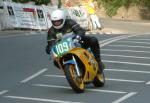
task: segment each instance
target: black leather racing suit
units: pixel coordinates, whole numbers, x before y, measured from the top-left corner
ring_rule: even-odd
[[[83,42],[82,46],[86,49],[86,48],[90,47],[99,64],[102,64],[100,57],[100,48],[97,38],[96,38],[93,36],[85,36],[85,34],[86,30],[81,27],[79,27],[81,26],[74,21],[75,20],[70,19],[66,19],[65,23],[63,27],[64,28],[58,29],[56,29],[52,26],[48,31],[47,40],[47,44],[48,44],[46,48],[47,55],[48,54],[50,54],[50,50],[52,46],[55,42],[55,41],[58,37],[61,32],[62,35],[68,33],[73,32],[73,33],[81,36],[81,39]]]

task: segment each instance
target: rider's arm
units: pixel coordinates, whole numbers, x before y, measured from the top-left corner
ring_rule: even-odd
[[[50,47],[51,46],[55,43],[56,37],[55,33],[53,28],[51,28],[48,30],[47,39],[47,43]]]
[[[68,19],[68,24],[69,22],[70,26],[75,34],[81,35],[85,35],[86,30],[80,26],[77,22],[71,19]]]
[[[47,54],[51,54],[50,53],[51,48],[55,42],[56,39],[54,30],[52,29],[54,28],[50,28],[48,31],[47,37],[47,41],[46,52]]]

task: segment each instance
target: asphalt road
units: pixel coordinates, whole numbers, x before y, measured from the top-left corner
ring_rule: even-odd
[[[101,44],[101,52],[102,58],[106,66],[105,72],[106,82],[105,86],[101,88],[95,88],[92,84],[86,86],[85,92],[81,94],[77,94],[72,91],[64,77],[62,72],[53,66],[52,61],[49,61],[49,57],[45,54],[46,38],[46,33],[42,32],[21,32],[17,33],[7,32],[0,32],[0,103],[149,103],[150,99],[149,97],[150,93],[150,35],[146,34],[120,35],[113,35],[93,33],[92,35],[96,36],[99,40]]]

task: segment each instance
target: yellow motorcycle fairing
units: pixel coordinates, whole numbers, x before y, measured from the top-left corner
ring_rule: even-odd
[[[98,69],[98,64],[96,60],[90,52],[85,49],[81,48],[75,48],[71,50],[70,53],[77,56],[82,62],[84,64],[85,68],[83,69],[85,69],[85,73],[83,77],[83,79],[84,83],[88,82],[93,81],[97,73]]]

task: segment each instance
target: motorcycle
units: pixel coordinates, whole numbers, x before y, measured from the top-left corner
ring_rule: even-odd
[[[58,68],[62,70],[69,84],[76,93],[80,93],[84,92],[85,86],[86,85],[92,82],[95,87],[100,87],[104,86],[105,82],[105,77],[103,71],[100,70],[97,62],[90,48],[86,49],[82,48],[82,41],[73,38],[77,35],[69,34],[65,34],[62,38],[55,43],[51,50],[51,57],[53,58],[54,62],[58,67]]]

